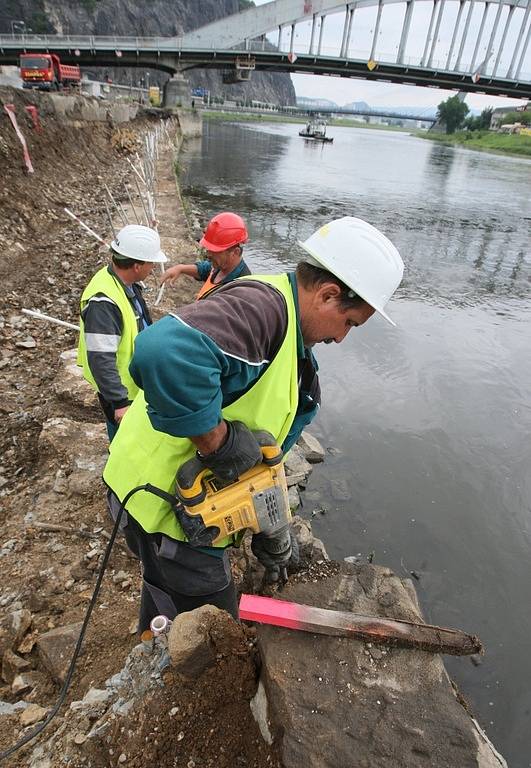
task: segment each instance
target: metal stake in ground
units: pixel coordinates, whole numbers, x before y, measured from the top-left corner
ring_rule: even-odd
[[[114,240],[116,240],[116,233],[111,213],[108,204],[107,200],[105,198],[104,202],[107,215],[111,229]]]
[[[146,223],[148,227],[149,225],[149,215],[144,202],[138,181],[135,177],[135,181],[140,199],[144,213],[146,217]]]
[[[141,224],[141,220],[140,220],[133,202],[131,194],[129,187],[125,184],[126,194],[127,194],[130,205],[135,217],[137,224]]]
[[[128,225],[128,221],[125,213],[120,203],[115,200],[110,190],[106,184],[103,185],[108,195],[111,202],[117,211],[121,218],[124,226]]]

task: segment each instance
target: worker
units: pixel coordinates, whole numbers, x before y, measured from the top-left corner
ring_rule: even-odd
[[[143,561],[143,578],[139,628],[143,632],[156,614],[174,615],[210,603],[237,616],[236,594],[226,548],[234,543],[230,537],[209,548],[190,546],[169,503],[137,487],[148,483],[173,494],[177,469],[194,455],[223,482],[234,480],[261,461],[261,452],[252,430],[268,430],[286,453],[319,408],[320,390],[312,348],[319,343],[341,342],[351,329],[363,325],[376,311],[394,325],[383,308],[403,278],[403,262],[396,248],[380,231],[358,218],[346,217],[327,223],[300,245],[305,253],[294,274],[249,277],[226,284],[201,301],[180,308],[143,332],[138,338],[130,369],[132,379],[142,390],[131,406],[113,443],[104,472],[111,513],[116,520],[122,501],[127,514],[126,540]],[[268,572],[285,568],[292,556],[291,537],[276,538],[254,533],[250,547]]]
[[[80,332],[77,363],[83,368],[84,377],[97,393],[99,401],[105,415],[109,440],[112,440],[125,413],[138,391],[138,387],[129,374],[129,367],[137,334],[152,323],[151,318],[142,294],[142,282],[152,271],[155,263],[168,261],[160,246],[160,237],[154,229],[139,225],[127,225],[119,231],[110,246],[112,263],[100,269],[92,278],[82,294],[80,304]]]
[[[203,298],[220,285],[227,283],[239,277],[246,276],[252,274],[242,257],[243,245],[248,239],[248,233],[244,220],[237,214],[230,212],[221,212],[212,218],[209,222],[199,244],[207,251],[208,259],[199,260],[194,264],[178,264],[168,268],[162,276],[161,282],[171,284],[182,275],[191,277],[204,283],[195,298]]]

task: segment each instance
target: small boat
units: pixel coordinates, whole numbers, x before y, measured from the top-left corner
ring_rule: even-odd
[[[304,130],[299,131],[299,136],[300,136],[306,139],[329,143],[333,142],[333,137],[326,137],[326,122],[323,120],[310,120],[307,124]]]

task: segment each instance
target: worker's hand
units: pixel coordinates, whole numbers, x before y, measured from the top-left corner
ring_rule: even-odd
[[[204,467],[209,468],[215,476],[224,481],[235,482],[245,472],[252,468],[262,460],[262,453],[256,438],[243,422],[237,421],[226,421],[227,429],[227,437],[222,446],[212,453],[205,455],[197,452],[197,457]]]
[[[128,405],[114,410],[114,418],[116,423],[119,424],[125,415],[130,406]]]
[[[181,272],[181,265],[175,265],[168,268],[162,275],[160,279],[161,284],[167,283],[171,285],[180,276]]]
[[[288,566],[297,566],[299,562],[299,549],[297,540],[292,531],[291,526],[287,525],[271,537],[263,533],[254,534],[251,541],[251,548],[253,553],[266,570],[266,577],[269,582],[274,583],[286,578]]]

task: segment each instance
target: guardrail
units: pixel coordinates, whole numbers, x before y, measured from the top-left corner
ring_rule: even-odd
[[[159,50],[180,50],[182,46],[182,37],[151,37],[86,36],[68,35],[64,36],[48,35],[22,34],[18,35],[0,35],[0,47],[10,47],[33,46],[68,48],[72,49],[81,48],[85,49],[104,48],[110,48],[121,50],[154,49]],[[195,49],[200,49],[205,46],[186,46]]]
[[[114,51],[118,58],[121,52],[174,53],[181,57],[187,53],[198,52],[226,53],[231,52],[241,56],[251,53],[285,57],[289,55],[288,50],[264,51],[264,40],[245,40],[241,44],[221,51],[215,44],[195,44],[184,41],[183,37],[93,36],[68,35],[64,36],[24,34],[12,35],[0,35],[0,49],[29,49],[37,51],[42,49],[67,50],[75,55],[78,50],[103,51]],[[369,55],[367,51],[351,51],[349,57],[339,56],[336,48],[329,47],[321,49],[320,55],[294,50],[293,70],[297,70],[296,61],[299,57],[301,63],[326,59],[364,64],[368,61]],[[409,67],[467,77],[472,74],[467,70],[446,69],[446,61],[432,61],[429,68],[422,67],[420,54],[418,57],[407,57],[400,62],[400,66],[405,68]],[[396,53],[378,52],[376,59],[381,66],[398,65]],[[531,73],[521,73],[518,81],[507,80],[507,82],[528,83],[531,79]],[[481,76],[481,80],[489,80],[488,66]],[[502,81],[506,78],[497,77],[496,80]]]

